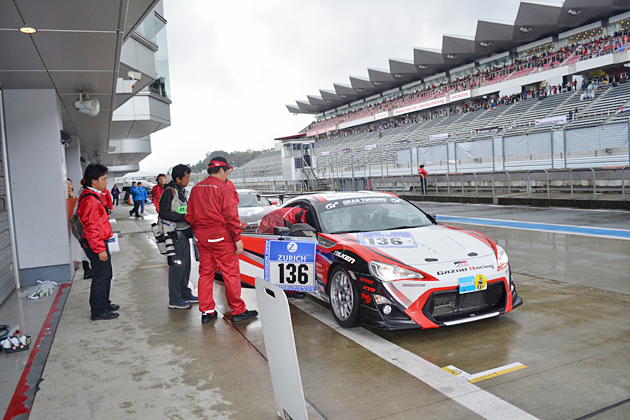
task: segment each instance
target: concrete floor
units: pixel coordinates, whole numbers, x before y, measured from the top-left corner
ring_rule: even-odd
[[[525,305],[502,317],[437,330],[382,332],[360,328],[345,330],[337,328],[327,307],[309,298],[297,301],[290,307],[309,419],[472,419],[483,418],[598,419],[628,419],[630,410],[630,295],[630,241],[482,226],[476,228],[494,239],[508,251],[518,291]],[[218,309],[229,317],[201,325],[198,309],[182,310],[167,309],[167,266],[148,236],[154,212],[142,220],[129,220],[124,207],[115,210],[122,251],[112,255],[115,271],[112,301],[121,305],[120,317],[112,321],[89,321],[89,281],[83,280],[80,269],[70,289],[34,403],[30,419],[144,419],[148,418],[189,419],[277,419],[260,320],[231,325],[222,286],[215,284]],[[629,212],[519,208],[421,203],[429,213],[577,225],[588,223],[607,228],[630,229]],[[519,362],[527,367],[471,384],[439,368],[451,365],[472,374]],[[489,400],[519,414],[511,417],[483,406]],[[258,309],[254,289],[242,290],[249,309]],[[8,406],[5,382],[1,382],[0,409]],[[196,284],[198,276],[195,262],[191,281]],[[0,367],[5,367],[7,355],[1,355]],[[43,300],[39,312],[48,311]]]

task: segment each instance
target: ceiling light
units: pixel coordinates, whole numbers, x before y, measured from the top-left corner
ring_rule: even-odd
[[[480,46],[485,47],[489,47],[491,44],[491,42],[480,42]]]
[[[88,94],[84,100],[83,96],[83,92],[80,92],[80,99],[74,102],[74,107],[81,113],[94,117],[98,115],[100,111],[100,102],[96,99],[88,99]]]
[[[458,56],[455,54],[447,54],[446,58],[447,57],[449,59],[454,59]]]
[[[35,28],[24,26],[26,27],[22,27],[19,29],[21,33],[31,34],[36,32],[36,30]]]
[[[523,33],[527,33],[531,31],[533,29],[530,27],[531,28],[521,27],[520,26],[519,31],[521,31]]]
[[[375,86],[379,86],[383,84],[383,82],[381,81],[375,81],[374,84]]]
[[[359,88],[355,89],[357,93],[358,91],[359,93],[364,91],[364,89],[362,88]]]
[[[402,78],[406,75],[398,73],[393,75],[397,78]]]
[[[421,69],[426,69],[430,66],[426,65],[418,65],[418,68]]]
[[[581,11],[582,10],[569,9],[567,13],[570,15],[575,16],[577,16]]]

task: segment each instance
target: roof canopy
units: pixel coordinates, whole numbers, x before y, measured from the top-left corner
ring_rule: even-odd
[[[514,24],[499,23],[479,20],[474,38],[448,35],[443,36],[441,50],[413,48],[413,61],[401,59],[389,59],[389,71],[368,68],[368,78],[349,76],[350,85],[334,83],[334,91],[320,90],[321,97],[308,95],[308,102],[296,101],[298,107],[287,105],[288,110],[292,112],[317,114],[428,77],[463,65],[485,57],[511,50],[522,45],[619,14],[630,9],[630,0],[565,0],[562,7],[532,3],[521,2]]]

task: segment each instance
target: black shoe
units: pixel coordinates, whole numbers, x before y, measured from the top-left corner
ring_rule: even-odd
[[[112,304],[108,306],[107,310],[110,312],[115,312],[119,310],[120,308],[120,306],[116,304]]]
[[[203,313],[202,315],[201,322],[203,323],[207,323],[211,320],[218,317],[218,315],[216,311],[215,311],[211,313]]]
[[[306,294],[302,292],[292,292],[286,294],[287,298],[290,298],[301,299],[306,297]]]
[[[93,274],[91,270],[84,273],[84,279],[91,279],[93,276]]]
[[[110,320],[119,317],[119,314],[114,312],[109,312],[105,314],[98,316],[93,316],[92,315],[91,320]]]
[[[232,316],[231,319],[232,322],[236,322],[249,319],[255,318],[258,316],[258,312],[255,310],[246,310],[245,312],[235,315]]]

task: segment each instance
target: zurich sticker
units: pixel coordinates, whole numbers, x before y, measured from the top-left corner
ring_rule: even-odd
[[[292,253],[296,252],[298,248],[298,244],[294,242],[291,242],[287,244],[287,251],[291,252]]]

